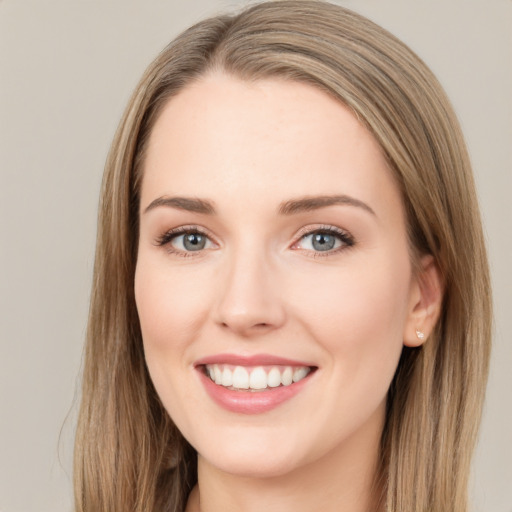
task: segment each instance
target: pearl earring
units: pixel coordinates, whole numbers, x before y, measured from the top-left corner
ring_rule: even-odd
[[[416,331],[416,335],[419,340],[423,340],[425,336],[425,334],[421,331],[417,329]]]

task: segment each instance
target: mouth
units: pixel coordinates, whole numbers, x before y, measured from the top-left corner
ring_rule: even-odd
[[[234,391],[239,391],[262,392],[271,389],[282,387],[287,387],[306,378],[317,367],[305,366],[274,365],[256,366],[248,366],[224,364],[206,364],[201,367],[204,374],[214,383],[227,389]]]
[[[267,355],[239,356],[231,354],[223,354],[202,359],[196,362],[194,366],[207,393],[216,404],[231,412],[246,414],[254,414],[263,413],[275,408],[300,393],[308,384],[319,367],[300,361],[296,361]]]

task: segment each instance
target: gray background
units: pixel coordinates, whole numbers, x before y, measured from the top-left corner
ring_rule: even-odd
[[[238,1],[206,0],[138,0],[0,0],[0,451],[0,512],[62,512],[71,510],[71,476],[72,442],[76,410],[73,406],[80,368],[94,250],[97,199],[104,160],[113,134],[125,104],[145,66],[167,42],[181,30],[205,16],[243,5]],[[512,347],[510,342],[512,293],[512,216],[509,204],[512,188],[512,0],[339,0],[341,4],[367,15],[407,42],[435,71],[454,103],[466,135],[474,165],[492,265],[496,310],[495,346],[484,421],[475,463],[472,489],[475,512],[512,512]]]

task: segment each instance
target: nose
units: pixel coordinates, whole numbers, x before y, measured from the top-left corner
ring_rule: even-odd
[[[286,315],[281,291],[279,287],[279,278],[278,273],[264,256],[253,251],[242,251],[233,255],[226,263],[226,272],[222,272],[221,283],[215,310],[215,322],[224,329],[243,337],[249,338],[269,332],[279,328],[284,324]]]

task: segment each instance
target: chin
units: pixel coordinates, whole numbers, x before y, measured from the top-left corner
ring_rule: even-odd
[[[367,417],[353,416],[349,422],[344,414],[344,420],[332,421],[329,429],[324,426],[327,422],[318,409],[319,421],[306,422],[304,418],[293,417],[293,421],[278,421],[267,417],[267,421],[253,419],[257,425],[249,425],[249,418],[233,419],[230,425],[220,422],[214,428],[206,430],[196,430],[190,441],[206,464],[222,472],[244,478],[279,478],[306,470],[314,470],[314,466],[322,460],[327,466],[344,464],[349,460],[351,465],[357,460],[364,458],[374,459],[377,453],[384,420],[385,400],[380,405]]]
[[[263,456],[260,450],[257,457],[247,453],[225,453],[221,456],[208,459],[203,457],[208,464],[215,467],[222,472],[242,478],[257,479],[275,478],[282,477],[294,471],[298,466],[297,461],[290,457],[282,455],[274,456],[269,456],[266,452]]]
[[[203,437],[197,442],[193,439],[189,440],[195,448],[201,460],[223,472],[247,478],[267,478],[283,476],[297,468],[308,451],[304,445],[304,441],[299,442],[295,434],[288,432],[283,433],[280,429],[272,429],[266,432],[258,429],[243,427],[238,425],[233,429],[215,429],[215,440]]]

